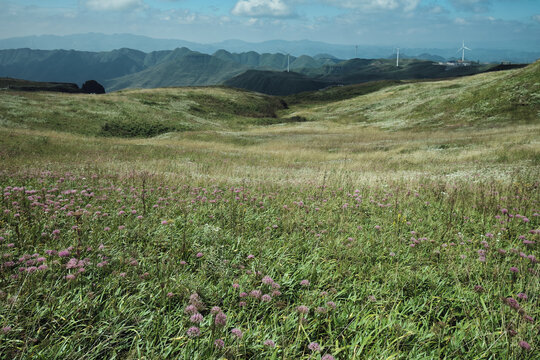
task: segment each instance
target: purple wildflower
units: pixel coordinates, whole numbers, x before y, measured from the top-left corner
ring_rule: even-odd
[[[517,296],[520,300],[527,300],[528,298],[528,296],[524,293],[518,293]]]
[[[200,336],[201,333],[199,328],[194,326],[195,327],[190,327],[187,331],[187,335],[192,338]]]
[[[219,326],[225,326],[227,321],[227,317],[226,314],[220,311],[220,312],[216,314],[215,319],[215,324]]]
[[[231,333],[237,337],[239,339],[241,339],[243,336],[243,334],[241,330],[237,328],[233,328],[231,331]]]
[[[264,346],[271,347],[269,348],[274,348],[275,346],[275,342],[272,340],[269,339],[264,341]]]
[[[301,281],[300,284],[302,286],[306,287],[310,285],[310,284],[309,280],[305,279]]]
[[[220,311],[221,313],[221,308],[218,306],[213,306],[211,309],[210,313],[213,315],[218,314]]]
[[[526,350],[530,350],[531,348],[530,344],[525,341],[524,342],[523,340],[519,342],[519,346],[524,349]]]
[[[268,276],[265,276],[264,278],[263,276],[262,283],[268,285],[272,285],[274,282],[272,278]]]
[[[309,312],[309,308],[307,306],[301,305],[297,307],[297,311],[301,314],[308,314]]]
[[[214,342],[214,346],[217,348],[222,349],[225,345],[225,344],[224,340],[220,339],[216,339]]]
[[[321,349],[320,345],[316,342],[312,342],[308,345],[308,349],[309,349],[314,352],[320,352],[321,350]]]
[[[332,355],[328,354],[326,354],[320,359],[323,360],[335,360],[335,359]]]

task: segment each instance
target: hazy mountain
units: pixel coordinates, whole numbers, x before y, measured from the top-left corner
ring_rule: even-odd
[[[165,86],[210,85],[218,84],[249,69],[283,70],[287,68],[287,54],[259,54],[252,51],[244,53],[231,53],[224,50],[220,50],[211,55],[193,51],[184,47],[173,50],[158,51],[147,53],[138,50],[122,49],[105,52],[92,52],[69,50],[34,50],[28,49],[0,50],[0,76],[37,81],[49,81],[72,82],[80,85],[88,79],[94,79],[103,84],[108,91],[132,87],[142,87],[146,88]],[[316,59],[307,56],[295,57],[291,56],[289,60],[291,69],[316,68],[338,60]]]
[[[350,59],[356,56],[360,58],[386,58],[394,50],[389,46],[365,46],[359,45],[357,51],[354,45],[344,45],[305,40],[293,41],[277,40],[254,43],[237,40],[230,40],[208,44],[204,44],[175,39],[157,39],[143,36],[128,34],[118,34],[108,35],[95,33],[62,36],[48,35],[34,36],[0,39],[0,49],[28,48],[45,50],[66,49],[97,52],[106,51],[122,48],[131,48],[146,52],[165,50],[171,50],[181,47],[186,47],[202,53],[212,54],[221,49],[234,53],[241,53],[253,51],[261,54],[266,53],[281,53],[296,56],[306,55],[317,58],[317,54],[325,54],[342,59]],[[465,55],[469,59],[484,62],[493,62],[510,61],[515,63],[524,62],[533,62],[540,57],[540,51],[519,51],[499,49],[490,49],[476,48],[471,45],[472,50]],[[425,55],[441,57],[445,59],[459,56],[457,50],[460,46],[459,40],[454,48],[401,48],[401,51],[411,57],[429,60]]]
[[[250,68],[245,66],[240,66],[236,63],[205,54],[192,52],[178,58],[163,62],[136,73],[108,80],[103,83],[109,92],[126,88],[149,88],[177,86],[212,85],[223,83],[226,80]]]
[[[393,59],[354,59],[342,61],[333,58],[321,57],[315,58],[305,55],[297,57],[281,54],[259,53],[252,51],[244,53],[232,53],[221,49],[212,55],[196,52],[184,47],[171,50],[146,53],[138,50],[122,49],[105,52],[92,52],[69,50],[32,50],[28,49],[0,50],[0,77],[9,77],[35,81],[76,83],[80,85],[87,80],[93,79],[104,85],[107,92],[128,88],[150,88],[172,86],[194,86],[223,84],[269,94],[283,95],[319,89],[336,84],[342,85],[362,83],[369,81],[457,77],[485,71],[492,67],[478,65],[449,67],[434,65],[433,61],[425,61],[403,58],[398,69]],[[288,63],[292,73],[285,72]]]

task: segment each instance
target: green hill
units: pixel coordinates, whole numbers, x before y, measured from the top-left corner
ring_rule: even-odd
[[[301,103],[292,114],[315,120],[334,120],[342,122],[372,124],[386,128],[437,128],[486,127],[539,122],[540,115],[540,61],[521,69],[480,74],[473,76],[441,81],[407,82],[390,86],[386,83],[365,84],[366,88],[353,86],[351,90],[366,90],[366,94],[349,98],[344,95],[349,88],[327,90],[319,93],[313,101],[308,95],[292,97],[291,101]],[[337,100],[312,105],[315,99],[326,98],[326,91],[329,97]]]
[[[295,72],[284,72],[268,71],[248,70],[242,74],[225,81],[225,85],[230,87],[239,88],[271,95],[288,95],[302,92],[318,90],[332,85],[331,83],[316,80]]]
[[[121,77],[108,80],[104,82],[105,86],[109,91],[113,91],[128,88],[154,88],[172,86],[189,86],[212,85],[219,84],[232,77],[246,70],[246,67],[208,55],[197,53],[190,53],[172,60],[166,61],[139,72]]]

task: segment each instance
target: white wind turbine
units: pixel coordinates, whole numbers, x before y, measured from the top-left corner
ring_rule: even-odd
[[[399,67],[399,60],[400,52],[400,48],[396,48],[395,50],[396,54],[396,67]]]
[[[471,49],[465,46],[464,41],[463,39],[462,47],[457,51],[460,52],[461,50],[462,54],[462,62],[464,62],[465,56],[465,50],[467,50],[471,51]]]

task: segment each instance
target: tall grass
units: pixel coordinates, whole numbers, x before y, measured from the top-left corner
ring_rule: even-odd
[[[409,121],[405,127],[399,118],[399,93],[461,84],[462,79],[452,83],[398,85],[344,103],[298,104],[279,111],[280,100],[223,89],[174,89],[123,92],[102,97],[65,95],[0,93],[0,178],[0,359],[169,359],[365,359],[537,359],[539,352],[539,169],[538,123],[526,118],[517,125],[494,119],[446,131]],[[201,125],[188,131],[134,139],[97,136],[106,116],[96,120],[83,111],[105,114],[116,110],[133,111],[137,119],[164,119]],[[340,112],[342,104],[365,107],[367,100],[384,97],[396,116],[393,122],[350,121],[354,113]],[[307,122],[272,124],[296,115],[306,116]],[[238,101],[220,115],[223,102],[205,96]],[[252,97],[256,103],[239,115],[239,106]],[[267,113],[269,103],[276,116],[255,117],[254,112]],[[53,96],[59,103],[44,105]]]

